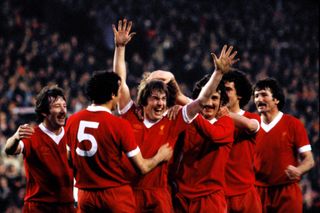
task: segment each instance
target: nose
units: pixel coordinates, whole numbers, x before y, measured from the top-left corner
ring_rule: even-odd
[[[162,105],[160,106],[164,105],[165,101],[165,100],[160,99],[157,101],[157,105]]]
[[[60,113],[66,113],[67,111],[66,107],[62,106],[60,108]]]

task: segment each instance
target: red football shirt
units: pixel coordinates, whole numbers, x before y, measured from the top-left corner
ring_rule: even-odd
[[[219,120],[212,124],[201,116],[198,116],[191,125],[188,126],[185,132],[184,142],[182,150],[182,157],[178,167],[178,171],[175,176],[176,183],[177,183],[179,192],[185,197],[189,199],[193,199],[210,194],[218,190],[223,190],[225,183],[225,178],[224,176],[226,163],[232,146],[234,130],[234,124],[232,118],[225,116],[220,118]]]
[[[176,142],[179,134],[186,128],[188,120],[186,117],[186,106],[184,106],[180,112],[175,120],[170,120],[166,117],[164,117],[155,123],[150,123],[145,120],[143,121],[139,120],[135,112],[136,107],[131,101],[126,108],[121,111],[122,117],[129,121],[133,129],[135,136],[137,142],[144,157],[145,158],[150,158],[154,156],[162,145],[168,143],[173,146]],[[132,178],[133,182],[133,186],[146,189],[155,188],[167,188],[168,162],[162,162],[158,166],[148,173],[142,176],[136,173]],[[135,171],[131,166],[130,170],[133,174]]]
[[[67,120],[66,131],[68,137],[68,141],[70,149],[75,172],[76,186],[81,189],[100,189],[118,186],[129,183],[126,170],[123,165],[122,161],[128,161],[127,156],[131,157],[137,154],[140,151],[135,142],[133,133],[130,124],[124,119],[112,115],[110,111],[103,107],[91,105],[86,109],[78,112],[73,115]]]
[[[300,120],[290,115],[280,112],[270,124],[265,124],[261,118],[261,128],[257,135],[257,141],[254,165],[256,176],[256,186],[272,186],[285,184],[296,181],[289,179],[285,173],[285,170],[288,165],[298,166],[298,156],[299,152],[311,150],[311,148],[306,131]]]
[[[34,134],[30,138],[21,140],[23,148],[22,152],[24,157],[24,163],[27,183],[26,186],[26,192],[24,200],[29,201],[52,203],[69,203],[73,202],[73,179],[72,170],[69,166],[67,158],[66,141],[66,137],[63,129],[59,135],[56,135],[50,131],[41,123],[35,130]]]
[[[250,134],[244,129],[235,128],[234,138],[234,142],[231,149],[227,163],[225,176],[226,180],[226,187],[225,191],[227,196],[232,196],[242,194],[250,190],[254,185],[255,181],[254,164],[254,151],[256,143],[256,134],[259,128],[256,133]],[[241,110],[239,114],[247,118],[256,120],[259,125],[260,119],[259,115]]]

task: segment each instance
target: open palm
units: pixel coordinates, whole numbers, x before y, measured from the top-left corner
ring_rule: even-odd
[[[115,25],[112,25],[113,30],[114,34],[114,40],[115,44],[117,47],[121,46],[125,46],[132,38],[136,33],[132,32],[133,33],[130,33],[132,26],[132,21],[129,21],[128,23],[127,19],[122,20],[124,21],[120,20],[118,22],[118,30]]]

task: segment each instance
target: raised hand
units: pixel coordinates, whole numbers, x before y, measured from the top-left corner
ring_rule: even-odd
[[[228,116],[229,114],[230,113],[228,108],[226,107],[228,106],[220,106],[220,108],[215,117],[218,119],[224,116]]]
[[[177,118],[179,111],[182,107],[183,106],[177,105],[174,106],[168,109],[168,111],[167,116],[169,120],[175,120]]]
[[[137,33],[133,32],[130,33],[132,26],[132,21],[129,21],[128,23],[127,19],[123,19],[118,21],[118,30],[114,24],[112,26],[114,34],[114,38],[115,46],[118,47],[125,46],[132,38],[132,37]]]
[[[224,74],[228,72],[232,69],[233,64],[234,64],[240,60],[237,57],[235,60],[235,57],[237,53],[237,51],[232,52],[233,48],[233,46],[228,47],[227,45],[224,45],[219,58],[213,53],[211,53],[215,66],[216,70],[220,71]]]
[[[15,134],[15,138],[16,140],[20,140],[24,138],[30,138],[33,133],[34,133],[34,129],[29,125],[27,124],[26,124],[19,126],[19,127]]]

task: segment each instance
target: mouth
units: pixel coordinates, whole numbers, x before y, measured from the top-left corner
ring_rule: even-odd
[[[162,108],[160,109],[154,109],[155,115],[160,116],[163,114],[163,109]]]
[[[65,121],[66,117],[66,115],[64,114],[62,115],[58,115],[57,118],[59,121]]]

